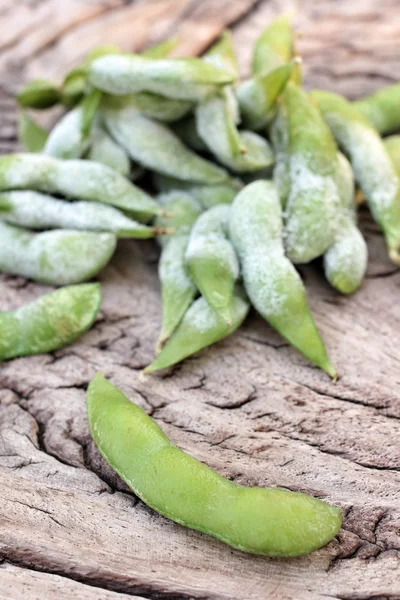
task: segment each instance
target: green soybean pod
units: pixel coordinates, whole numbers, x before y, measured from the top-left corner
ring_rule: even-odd
[[[130,238],[145,239],[154,237],[162,232],[164,228],[150,227],[129,218],[122,212],[112,206],[82,201],[71,203],[34,191],[7,191],[0,193],[0,198],[8,203],[8,210],[4,215],[0,215],[1,219],[11,224],[35,230],[58,229],[111,232],[116,234],[118,238]]]
[[[27,230],[7,224],[0,220],[0,272],[22,276],[46,284],[58,286],[84,282],[92,278],[109,262],[116,248],[116,238],[114,234],[64,230],[57,230],[40,233],[33,233]]]
[[[0,360],[6,360],[18,357],[55,351],[65,346],[78,338],[91,327],[98,313],[101,302],[101,289],[99,284],[94,283],[65,287],[40,297],[29,304],[12,311],[0,312]]]
[[[224,30],[219,39],[202,57],[203,60],[208,63],[223,71],[229,72],[236,80],[239,76],[239,69],[231,32],[228,30]]]
[[[59,194],[68,198],[73,198],[109,204],[126,211],[131,211],[140,220],[145,217],[149,219],[154,215],[160,214],[162,210],[154,200],[139,188],[135,186],[117,172],[105,165],[89,161],[74,159],[66,161],[39,154],[20,153],[16,154],[4,155],[0,157],[0,191],[10,189],[29,189],[43,192]]]
[[[308,359],[334,378],[338,376],[330,361],[307,304],[305,289],[299,274],[285,255],[282,237],[282,214],[280,202],[273,183],[260,180],[246,186],[236,197],[231,208],[230,237],[240,259],[244,284],[248,297],[258,312],[285,338]]]
[[[274,20],[268,27],[264,29],[257,39],[254,45],[252,59],[252,71],[254,75],[261,75],[275,69],[283,64],[288,63],[292,57],[294,53],[293,30],[291,25],[291,21],[288,15],[282,15]]]
[[[210,535],[233,547],[246,552],[270,556],[293,556],[309,553],[327,544],[339,531],[342,519],[340,509],[308,495],[275,488],[248,487],[234,483],[173,445],[152,418],[147,415],[139,406],[130,401],[98,372],[90,384],[87,393],[87,406],[90,431],[96,445],[104,458],[140,499],[160,514],[180,524]]]
[[[283,209],[285,209],[290,192],[291,186],[290,157],[289,148],[289,128],[288,113],[286,103],[280,102],[278,106],[277,113],[270,127],[270,137],[275,157],[275,161],[273,171],[273,178],[281,203]]]
[[[288,256],[293,263],[306,263],[323,254],[333,242],[336,232],[336,221],[335,217],[340,206],[340,200],[337,185],[337,149],[332,135],[317,109],[303,90],[290,81],[282,97],[288,115],[290,175],[290,191],[286,206],[285,235],[285,243]]]
[[[400,177],[400,135],[393,135],[388,137],[383,140],[385,148],[388,154],[391,159],[395,169]]]
[[[124,147],[132,158],[142,165],[152,170],[186,181],[210,184],[227,182],[231,179],[225,170],[202,158],[184,146],[177,136],[165,126],[144,116],[136,110],[128,107],[123,109],[104,108],[102,112],[107,129],[116,141]]]
[[[179,45],[179,40],[176,36],[175,38],[170,38],[153,45],[151,47],[147,48],[141,52],[141,55],[153,59],[162,59],[166,57]]]
[[[172,125],[172,129],[176,135],[180,138],[183,143],[191,149],[197,152],[208,152],[208,147],[199,135],[197,129],[195,117],[191,115],[177,122]]]
[[[245,319],[249,310],[249,303],[241,291],[236,290],[232,298],[229,314],[232,320],[230,325],[212,309],[204,297],[197,298],[187,311],[177,328],[154,361],[144,369],[144,373],[151,373],[174,365],[201,350],[225,338],[239,327]]]
[[[394,131],[400,128],[400,113],[399,109],[400,103],[400,83],[382,88],[371,95],[354,102],[354,106],[362,113],[380,134],[386,134]]]
[[[335,289],[344,294],[352,294],[360,287],[366,272],[368,256],[368,251],[366,243],[357,225],[357,216],[354,198],[355,189],[353,173],[349,162],[343,154],[338,152],[338,185],[341,201],[341,206],[338,212],[337,219],[338,224],[336,236],[332,245],[324,255],[323,262],[326,279]]]
[[[293,71],[293,64],[290,63],[279,67],[262,75],[254,76],[253,78],[243,82],[237,89],[237,94],[244,127],[257,131],[263,129],[273,118],[276,107],[276,102],[278,97],[284,89]]]
[[[48,136],[48,132],[34,121],[27,113],[26,111],[21,110],[19,114],[18,123],[18,139],[23,149],[28,152],[42,152]]]
[[[190,194],[200,203],[201,207],[205,210],[219,204],[231,204],[234,198],[242,185],[239,180],[232,180],[227,184],[205,185],[196,185],[190,182],[184,182],[177,179],[154,172],[152,181],[157,189],[161,192],[165,192],[177,190],[185,190]]]
[[[50,81],[42,79],[36,79],[31,81],[22,88],[17,95],[17,101],[19,105],[25,108],[42,109],[48,108],[58,103],[60,99],[60,94],[58,88]]]
[[[164,208],[165,212],[168,216],[158,216],[155,221],[156,227],[160,230],[170,228],[174,230],[174,233],[189,233],[194,223],[202,211],[202,207],[193,195],[184,190],[175,189],[167,191],[159,195],[157,198],[158,203]],[[171,239],[171,235],[160,235],[158,239],[163,247]]]
[[[222,204],[213,207],[200,215],[192,228],[190,237],[186,252],[186,264],[193,281],[212,309],[230,325],[232,321],[231,308],[235,284],[239,276],[239,263],[234,249],[228,237],[228,233],[230,213],[230,205]]]
[[[147,117],[167,123],[178,121],[186,116],[193,107],[193,103],[190,101],[170,98],[149,92],[141,92],[136,94],[132,94],[127,96],[119,96],[114,102],[123,108],[125,106],[135,108]]]
[[[44,154],[58,158],[65,159],[81,158],[87,151],[90,145],[90,137],[83,135],[83,114],[82,107],[78,106],[65,114],[55,125],[49,134],[43,149]]]
[[[316,90],[311,93],[312,98],[317,104],[337,141],[349,157],[357,181],[364,194],[373,217],[383,230],[390,259],[396,264],[400,264],[400,179],[380,137],[374,128],[355,106],[340,95],[329,92]]]
[[[88,155],[89,160],[101,163],[106,165],[113,169],[122,175],[129,178],[131,170],[130,158],[125,150],[115,142],[105,129],[100,124],[96,124],[93,128],[90,141],[90,149]]]
[[[91,63],[88,69],[88,80],[96,88],[114,95],[122,95],[146,91],[177,99],[196,101],[213,91],[216,87],[232,83],[234,78],[231,74],[215,67],[197,58],[190,58],[155,60],[134,54],[126,55],[120,54],[101,57]]]

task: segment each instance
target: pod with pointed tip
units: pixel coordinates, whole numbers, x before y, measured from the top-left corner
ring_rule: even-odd
[[[146,57],[132,54],[121,54],[101,57],[92,62],[88,69],[88,80],[96,88],[114,95],[122,95],[146,91],[156,93],[169,98],[196,101],[208,94],[217,87],[232,83],[234,79],[232,74],[217,68],[198,58],[189,58],[154,60]]]
[[[48,137],[48,132],[31,118],[28,114],[27,111],[21,110],[19,114],[18,123],[18,139],[24,151],[29,152],[42,152]]]
[[[317,109],[303,90],[289,81],[281,100],[287,112],[288,124],[290,190],[285,210],[285,245],[288,256],[293,263],[307,263],[321,255],[332,245],[337,230],[336,217],[340,204],[340,200],[337,184],[337,148],[331,133]]]
[[[245,288],[250,300],[258,312],[284,337],[298,350],[311,361],[334,378],[338,376],[330,361],[307,304],[305,289],[299,274],[285,255],[282,239],[282,212],[278,196],[272,182],[260,180],[246,186],[236,197],[231,208],[230,237],[240,259]]]
[[[357,225],[357,219],[356,206],[354,200],[354,178],[350,163],[342,153],[338,152],[338,185],[341,201],[341,206],[337,214],[338,228],[333,244],[326,252],[323,259],[325,277],[335,289],[344,294],[352,294],[360,287],[366,272],[368,256],[368,251],[366,243]]]
[[[174,365],[182,361],[186,358],[207,347],[223,339],[236,330],[244,322],[249,310],[249,304],[242,291],[237,289],[232,298],[229,312],[231,320],[231,326],[211,308],[204,297],[200,297],[193,302],[173,334],[154,361],[144,369],[144,373],[151,373]]]
[[[87,405],[90,430],[95,443],[104,458],[140,499],[160,514],[180,524],[210,535],[241,551],[270,556],[295,556],[309,553],[327,544],[339,531],[342,519],[340,509],[308,495],[275,488],[248,487],[234,483],[173,445],[152,418],[137,405],[130,401],[98,372],[90,384],[87,393]]]
[[[254,45],[252,57],[252,71],[253,75],[262,75],[275,69],[283,64],[288,63],[294,54],[294,46],[293,31],[290,19],[288,15],[282,15],[274,20],[261,32]]]
[[[382,228],[386,242],[390,259],[396,264],[400,264],[400,179],[378,133],[356,106],[339,95],[331,92],[316,90],[311,93],[312,99],[318,106],[337,141],[350,158],[355,177],[363,192],[374,219]]]
[[[98,313],[101,302],[101,290],[99,284],[92,283],[65,287],[40,297],[31,303],[13,311],[0,312],[0,360],[6,360],[18,357],[49,352],[62,348],[82,335],[91,327]]]
[[[44,109],[51,107],[59,102],[60,98],[60,94],[58,88],[51,81],[42,79],[35,79],[26,84],[17,94],[17,100],[20,106],[25,108]]]
[[[187,310],[192,303],[197,293],[197,289],[189,273],[185,263],[185,255],[191,227],[201,212],[201,208],[198,202],[189,194],[183,191],[174,191],[159,196],[159,202],[173,216],[168,219],[159,218],[156,223],[162,226],[166,220],[176,232],[170,236],[159,236],[162,248],[158,269],[161,289],[162,309],[162,321],[161,332],[156,346],[160,349],[179,324]]]
[[[102,112],[107,129],[116,141],[124,148],[135,161],[149,169],[187,181],[210,184],[228,182],[230,178],[226,171],[197,155],[184,146],[178,137],[163,124],[147,118],[135,109],[129,107],[120,109],[109,106],[104,108]]]
[[[11,224],[30,229],[44,230],[49,229],[61,229],[110,232],[115,233],[118,238],[127,238],[148,239],[160,234],[163,228],[150,227],[129,218],[122,212],[111,206],[83,201],[71,203],[35,191],[0,192],[0,199],[8,203],[8,209],[5,215],[0,215],[2,219]]]
[[[66,161],[40,154],[21,153],[17,154],[4,155],[0,157],[0,191],[10,189],[30,189],[43,192],[59,194],[67,198],[75,198],[108,204],[137,215],[148,219],[153,215],[161,214],[162,210],[156,202],[140,188],[134,185],[127,179],[106,165],[85,160],[75,159]]]
[[[228,237],[230,213],[230,205],[222,204],[209,209],[199,216],[192,229],[186,252],[186,264],[190,274],[198,289],[215,312],[229,324],[233,321],[230,312],[235,283],[239,276],[239,263],[234,249]]]
[[[99,233],[83,231],[56,230],[40,233],[33,233],[27,230],[7,224],[0,220],[0,272],[22,276],[46,284],[58,286],[84,282],[92,278],[109,262],[116,248],[116,236],[111,233]]]
[[[400,103],[400,82],[396,84],[382,88],[371,95],[360,99],[353,103],[356,107],[368,120],[380,134],[386,134],[394,131],[400,129],[400,113],[399,109]]]
[[[43,153],[47,155],[62,159],[70,159],[81,158],[87,151],[90,145],[90,138],[84,135],[82,130],[83,120],[82,106],[78,106],[63,115],[50,132],[43,149]]]

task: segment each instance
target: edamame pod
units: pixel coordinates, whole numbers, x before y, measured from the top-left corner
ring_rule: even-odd
[[[385,87],[371,95],[354,102],[354,106],[362,113],[380,134],[387,134],[400,128],[400,113],[399,109],[400,103],[400,82],[394,85]]]
[[[105,203],[133,213],[144,215],[148,218],[154,215],[160,214],[162,210],[153,199],[114,170],[102,164],[78,159],[66,161],[39,154],[16,154],[4,155],[0,157],[0,191],[10,189],[26,189],[59,194],[65,197]]]
[[[158,200],[168,213],[172,215],[168,220],[162,217],[157,218],[157,225],[162,226],[168,223],[176,232],[170,236],[162,236],[158,238],[162,246],[158,269],[161,288],[162,308],[162,323],[161,332],[156,346],[158,350],[172,334],[181,321],[184,315],[196,296],[197,289],[188,272],[185,262],[185,255],[191,229],[193,224],[201,213],[201,207],[194,197],[183,191],[175,191],[158,196]]]
[[[354,201],[354,178],[350,163],[342,153],[338,152],[338,188],[341,200],[341,206],[337,215],[338,227],[334,242],[324,255],[324,269],[326,278],[333,287],[343,294],[350,294],[355,292],[360,286],[365,275],[367,266],[368,252],[366,243],[357,225],[356,207]]]
[[[240,259],[245,289],[256,310],[285,338],[308,359],[329,374],[332,378],[336,378],[337,374],[329,359],[308,307],[303,283],[298,273],[285,255],[282,239],[282,214],[279,199],[273,183],[259,180],[246,186],[236,197],[231,208],[230,237]]]
[[[58,103],[60,98],[59,89],[50,81],[42,79],[36,79],[31,81],[23,87],[17,95],[17,100],[20,106],[25,108],[44,109],[48,108]]]
[[[279,103],[277,113],[270,127],[270,137],[274,152],[275,158],[275,162],[273,172],[273,180],[277,190],[281,203],[282,208],[285,209],[290,192],[291,186],[290,160],[289,147],[289,126],[287,108],[284,102]]]
[[[186,116],[193,106],[192,102],[184,100],[173,99],[149,92],[143,92],[126,96],[113,97],[107,101],[117,108],[132,108],[137,110],[147,117],[167,123],[174,122]]]
[[[257,131],[263,129],[272,120],[276,105],[276,100],[283,90],[293,71],[293,64],[287,64],[279,67],[262,75],[256,76],[242,83],[237,90],[237,94],[244,127]]]
[[[236,53],[234,48],[231,31],[225,30],[221,35],[218,41],[203,55],[202,59],[208,63],[223,71],[228,72],[236,79],[239,77],[239,70]]]
[[[150,227],[129,218],[119,210],[111,206],[83,201],[71,203],[35,191],[0,192],[0,204],[2,199],[8,203],[8,210],[6,214],[1,214],[0,218],[11,224],[30,229],[44,230],[49,229],[62,229],[111,232],[116,234],[118,238],[130,238],[145,239],[154,237],[162,232],[162,228]]]
[[[282,65],[289,62],[294,52],[293,33],[289,15],[282,15],[274,20],[260,35],[255,42],[252,57],[252,71],[254,75],[262,75],[273,70]]]
[[[184,182],[177,179],[156,173],[153,173],[153,182],[156,188],[161,192],[166,192],[176,190],[185,190],[195,198],[200,204],[204,210],[212,207],[218,204],[231,204],[234,198],[242,185],[239,180],[231,180],[230,184],[207,185],[195,185],[190,182]]]
[[[91,146],[88,156],[89,160],[104,164],[113,169],[125,177],[129,177],[131,169],[130,159],[126,151],[114,141],[104,128],[100,125],[96,125],[93,129],[90,142]]]
[[[81,105],[68,112],[58,121],[49,134],[42,152],[47,155],[62,159],[68,159],[81,158],[87,151],[90,145],[90,137],[83,134],[83,114]]]
[[[48,136],[48,132],[34,121],[27,113],[26,111],[21,110],[19,114],[18,127],[18,139],[25,152],[42,152]]]
[[[233,296],[229,313],[232,319],[231,326],[211,308],[205,298],[201,297],[194,301],[184,316],[174,333],[153,362],[143,370],[146,374],[169,367],[180,362],[186,358],[226,337],[240,326],[247,316],[249,309],[249,305],[242,292],[236,292]]]
[[[229,225],[230,211],[230,205],[222,204],[205,211],[196,221],[192,229],[186,253],[186,262],[190,275],[203,296],[214,311],[230,325],[232,321],[231,308],[235,283],[239,275],[239,263],[234,249],[231,243],[227,238]]]
[[[5,223],[0,220],[0,272],[18,275],[46,284],[60,286],[87,281],[96,275],[110,260],[116,247],[116,236],[111,233],[103,233],[57,230],[40,233],[34,233]]]
[[[177,99],[196,101],[202,98],[219,86],[225,85],[233,82],[234,78],[231,74],[215,67],[197,58],[153,60],[139,55],[129,54],[131,55],[112,55],[99,58],[88,67],[88,80],[94,87],[114,95],[122,95],[146,91]]]
[[[333,137],[317,109],[303,90],[290,81],[282,97],[287,112],[290,166],[290,190],[286,208],[285,235],[285,245],[288,256],[293,263],[306,263],[321,255],[332,245],[337,230],[336,217],[340,202],[337,186],[337,150]]]
[[[101,302],[101,292],[100,285],[91,283],[65,287],[40,297],[31,303],[13,311],[0,312],[0,360],[6,360],[18,357],[49,352],[62,348],[82,335],[91,327],[98,313]]]
[[[128,107],[123,109],[104,108],[103,112],[104,120],[107,128],[115,140],[125,148],[133,159],[144,166],[157,172],[172,176],[185,181],[191,181],[201,183],[223,183],[229,181],[229,175],[225,170],[200,157],[185,147],[179,139],[166,126],[145,117],[136,110]]]
[[[191,149],[197,152],[208,152],[208,146],[204,142],[197,132],[196,121],[193,115],[189,116],[177,122],[172,125],[172,129],[176,135],[180,138],[183,143]]]
[[[363,192],[374,219],[382,228],[388,249],[389,258],[396,264],[400,264],[400,179],[379,135],[369,122],[354,105],[338,94],[319,90],[311,92],[312,99],[316,102],[332,132],[339,144],[349,156],[355,176]]]
[[[90,430],[95,443],[104,458],[140,499],[160,514],[180,524],[213,536],[235,548],[246,552],[270,556],[292,556],[306,554],[327,544],[339,531],[342,519],[340,509],[308,495],[275,488],[261,488],[239,485],[223,477],[213,470],[173,445],[152,418],[147,415],[139,406],[131,402],[99,372],[90,383],[87,393],[87,405]]]

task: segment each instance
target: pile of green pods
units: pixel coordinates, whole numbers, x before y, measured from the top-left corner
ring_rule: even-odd
[[[119,238],[156,238],[160,248],[159,275],[161,288],[162,322],[154,360],[145,369],[146,374],[167,368],[232,333],[243,323],[251,306],[296,349],[335,380],[336,374],[308,305],[305,287],[296,267],[321,257],[327,282],[342,294],[352,294],[361,286],[367,267],[367,246],[357,224],[356,185],[364,197],[385,238],[390,259],[400,266],[400,136],[380,137],[400,129],[400,83],[353,103],[328,91],[305,91],[302,85],[302,62],[295,49],[295,36],[290,19],[285,14],[272,21],[254,43],[250,78],[241,82],[231,33],[227,30],[201,58],[170,58],[178,41],[170,39],[139,54],[125,53],[113,45],[94,49],[78,67],[67,73],[60,86],[46,80],[32,80],[16,96],[20,107],[19,134],[24,153],[0,157],[0,272],[22,276],[54,286],[83,284],[92,278],[110,261]],[[30,112],[59,104],[65,112],[49,133],[36,123]],[[5,358],[19,353],[7,351]]]

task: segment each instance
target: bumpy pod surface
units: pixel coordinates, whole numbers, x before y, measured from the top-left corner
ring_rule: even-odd
[[[287,253],[292,263],[306,263],[322,255],[333,242],[336,232],[336,215],[340,205],[340,200],[337,185],[337,149],[333,138],[318,110],[310,100],[305,92],[293,83],[289,83],[282,97],[287,110],[290,171],[290,190],[286,205],[285,220],[285,244]]]
[[[358,110],[362,113],[380,134],[386,134],[394,131],[400,129],[400,113],[399,109],[400,103],[400,82],[394,85],[382,88],[373,94],[357,101],[354,104]]]
[[[81,158],[86,152],[90,145],[90,137],[83,134],[83,125],[82,120],[83,116],[82,107],[78,106],[67,113],[58,121],[49,134],[42,152],[47,155],[62,159],[72,159]]]
[[[332,377],[336,377],[336,372],[331,364],[307,304],[305,289],[300,276],[285,255],[282,239],[282,215],[280,203],[273,182],[259,180],[246,186],[236,197],[231,208],[230,237],[240,258],[243,280],[247,294],[257,311],[284,337],[307,358],[325,371]]]
[[[400,179],[380,137],[376,130],[354,105],[339,95],[329,92],[316,90],[312,92],[312,98],[318,105],[326,121],[339,144],[349,156],[355,176],[363,192],[374,219],[382,228],[388,249],[389,256],[394,263],[400,264]]]
[[[102,110],[106,126],[113,138],[125,148],[133,159],[142,165],[157,172],[183,180],[211,184],[229,181],[229,175],[225,170],[202,158],[184,146],[178,137],[165,126],[144,116],[135,109],[129,108],[117,109],[109,107]]]
[[[97,203],[81,201],[71,203],[35,191],[13,191],[9,192],[0,192],[0,197],[7,206],[7,210],[0,218],[11,224],[32,229],[44,230],[49,229],[62,229],[111,232],[116,234],[118,238],[132,238],[145,239],[157,236],[157,229],[135,221],[114,207]]]
[[[231,318],[231,326],[212,309],[203,296],[196,299],[189,308],[175,331],[158,356],[150,365],[145,368],[144,372],[149,373],[169,367],[178,363],[199,351],[223,339],[236,330],[244,322],[249,310],[249,303],[241,291],[236,290],[232,299],[229,313]]]
[[[17,357],[54,351],[63,347],[79,337],[92,326],[99,310],[101,301],[101,292],[99,284],[82,284],[75,286],[69,286],[40,297],[31,303],[13,311],[0,312],[0,360],[6,360]]]
[[[3,155],[0,159],[0,191],[10,189],[29,189],[43,192],[59,194],[67,198],[85,200],[105,203],[139,215],[144,215],[148,218],[162,212],[157,203],[143,191],[111,168],[102,164],[78,159],[66,161],[47,156],[36,154],[17,154]]]
[[[111,233],[100,233],[81,231],[57,230],[40,233],[34,233],[5,223],[0,221],[0,272],[23,276],[46,284],[58,286],[84,282],[95,276],[110,261],[116,246],[116,236]]]
[[[91,84],[101,90],[116,95],[122,95],[139,92],[147,91],[171,98],[196,101],[213,91],[216,87],[232,83],[234,78],[231,74],[215,67],[198,58],[154,60],[138,55],[125,55],[121,54],[101,57],[91,63],[88,70],[88,77]]]
[[[232,319],[230,312],[235,283],[239,275],[239,263],[234,249],[228,237],[230,206],[222,203],[206,211],[196,221],[192,229],[186,253],[186,263],[190,274],[197,287],[212,308],[224,319],[229,323]]]
[[[137,405],[131,402],[101,375],[97,374],[90,384],[87,393],[87,403],[89,423],[92,436],[101,454],[141,500],[159,513],[181,524],[213,536],[235,548],[252,553],[270,556],[292,556],[306,554],[327,544],[339,531],[342,519],[340,509],[307,495],[274,488],[245,487],[230,481],[173,445],[155,422]]]

